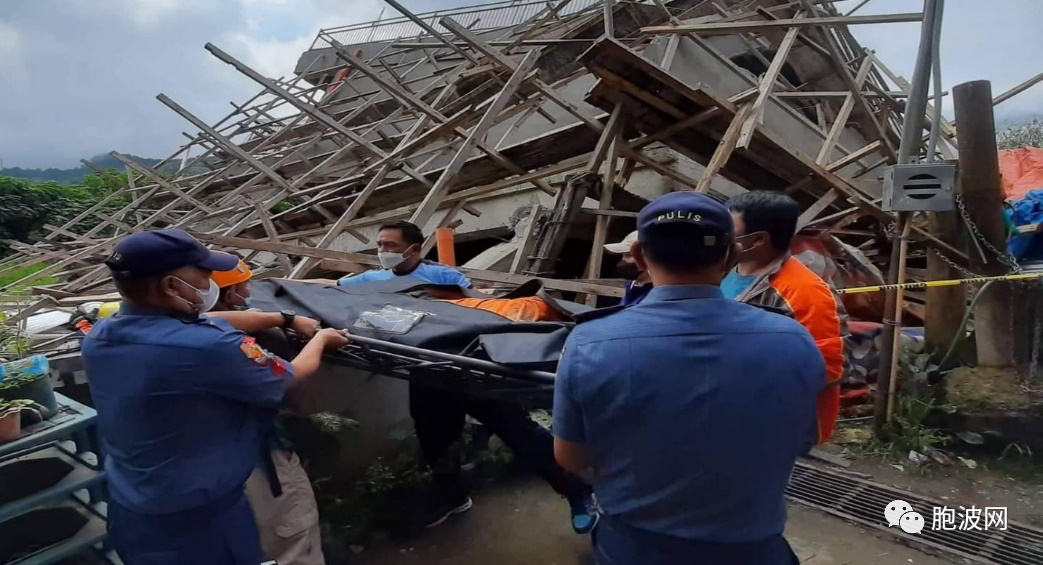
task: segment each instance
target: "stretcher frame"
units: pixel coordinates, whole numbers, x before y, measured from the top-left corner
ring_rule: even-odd
[[[531,409],[549,409],[552,403],[555,375],[549,372],[513,367],[473,357],[477,349],[477,339],[460,354],[454,354],[420,348],[352,334],[352,343],[336,351],[325,354],[324,361],[334,364],[484,398],[520,404]]]

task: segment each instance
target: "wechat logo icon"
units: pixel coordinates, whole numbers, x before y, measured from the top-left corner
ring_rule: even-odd
[[[923,530],[925,523],[923,516],[913,510],[911,505],[907,502],[902,500],[894,500],[886,506],[884,513],[885,518],[889,527],[897,525],[906,533],[911,534],[918,534]]]

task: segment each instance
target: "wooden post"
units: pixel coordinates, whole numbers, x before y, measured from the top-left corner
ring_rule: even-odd
[[[962,285],[926,288],[925,341],[928,351],[945,351],[957,336],[967,305],[966,287]],[[929,213],[930,231],[949,244],[956,245],[959,237],[960,223],[956,213],[951,212]],[[962,278],[960,272],[950,266],[938,256],[938,252],[932,249],[927,253],[927,280],[948,280]]]
[[[977,226],[985,240],[998,250],[1006,253],[1006,242],[1002,208],[1004,197],[1000,179],[990,81],[981,80],[964,83],[953,88],[960,166],[960,193],[970,220]],[[974,313],[976,341],[979,364],[986,367],[1010,367],[1013,363],[1011,326],[1010,289],[1008,285],[997,285],[980,299]],[[983,262],[977,253],[968,253],[970,270],[986,275],[1003,275],[1009,270],[991,251],[987,251],[987,262]]]

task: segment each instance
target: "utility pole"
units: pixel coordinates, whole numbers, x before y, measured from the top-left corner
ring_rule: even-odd
[[[959,192],[970,221],[977,227],[981,237],[993,248],[1006,255],[1006,234],[1003,217],[1004,196],[1000,176],[993,110],[991,85],[989,81],[981,80],[959,84],[953,88],[960,165]],[[979,365],[987,367],[1010,367],[1013,363],[1012,347],[1010,285],[996,285],[980,298],[974,312],[976,344]],[[1009,268],[984,243],[980,242],[981,251],[972,241],[967,248],[970,270],[989,276],[1008,274]],[[976,236],[974,228],[969,226],[968,238]]]
[[[921,148],[932,63],[933,38],[936,33],[940,33],[942,0],[924,0],[924,15],[916,61],[904,115],[902,137],[897,157],[897,164],[906,164],[915,162]],[[880,362],[876,386],[874,414],[874,430],[878,438],[882,437],[891,414],[897,378],[894,359],[899,353],[896,344],[900,343],[900,331],[898,327],[900,316],[899,309],[905,307],[896,290],[887,290],[885,296],[884,327],[880,351]],[[887,279],[888,284],[900,283],[905,270],[903,263],[907,249],[909,212],[898,212],[896,220],[894,234],[900,234],[898,239],[893,242]]]

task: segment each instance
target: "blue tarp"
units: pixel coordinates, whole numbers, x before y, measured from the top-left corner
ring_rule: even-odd
[[[1027,192],[1023,198],[1011,202],[1010,218],[1015,226],[1043,224],[1043,189],[1036,189]],[[1043,259],[1043,234],[1035,233],[1019,234],[1015,233],[1008,241],[1009,250],[1017,260],[1036,260]]]

